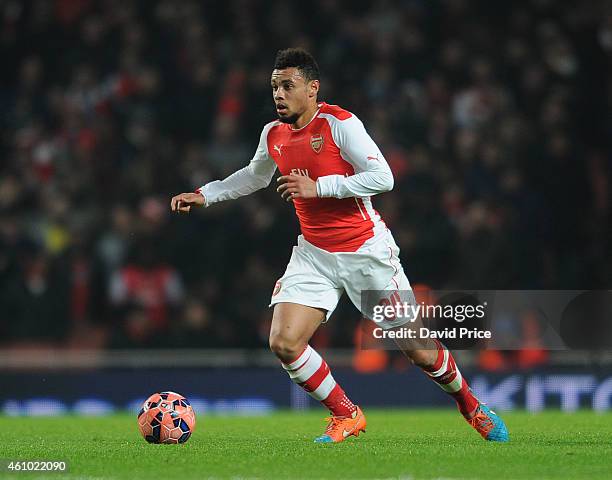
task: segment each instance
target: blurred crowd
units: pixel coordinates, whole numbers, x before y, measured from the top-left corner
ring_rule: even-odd
[[[291,205],[280,200],[273,188],[184,217],[169,213],[170,196],[229,174],[249,162],[264,124],[275,118],[268,79],[277,49],[303,45],[317,57],[322,73],[321,100],[340,105],[358,115],[387,158],[395,174],[395,189],[373,201],[396,236],[410,281],[437,289],[572,289],[611,288],[610,179],[612,124],[612,2],[599,1],[526,0],[517,2],[447,0],[311,1],[307,3],[271,1],[0,0],[0,51],[3,62],[0,96],[0,340],[3,345],[50,343],[72,347],[265,347],[271,314],[267,306],[276,279],[282,275],[299,230]],[[314,341],[318,346],[350,346],[359,314],[346,300]]]

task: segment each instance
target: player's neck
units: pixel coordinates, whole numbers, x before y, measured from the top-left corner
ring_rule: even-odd
[[[308,125],[314,118],[318,112],[320,106],[316,103],[314,103],[299,117],[295,123],[291,124],[291,128],[294,130],[298,130]]]

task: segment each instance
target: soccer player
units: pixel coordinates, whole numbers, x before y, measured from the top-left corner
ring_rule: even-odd
[[[332,375],[328,364],[308,343],[315,330],[331,316],[342,294],[346,292],[355,306],[361,310],[361,291],[410,291],[411,287],[398,258],[399,250],[390,232],[372,205],[371,196],[392,190],[394,181],[391,171],[383,155],[356,116],[341,107],[316,101],[320,85],[318,64],[309,53],[301,49],[290,48],[278,52],[271,76],[271,86],[278,119],[264,126],[255,155],[248,165],[221,181],[213,181],[197,189],[195,193],[182,193],[171,198],[171,210],[188,213],[192,207],[205,206],[250,194],[269,185],[278,167],[281,173],[275,183],[282,199],[293,203],[302,230],[285,273],[274,286],[270,306],[274,305],[270,337],[270,347],[291,379],[332,412],[326,430],[314,442],[340,442],[349,436],[365,431],[366,419],[360,407],[354,404]],[[406,355],[455,400],[462,415],[487,441],[505,441],[509,438],[502,419],[475,397],[459,370],[451,353],[443,344],[431,340],[423,348],[401,347]],[[387,319],[378,325],[388,329],[400,327],[408,319]]]

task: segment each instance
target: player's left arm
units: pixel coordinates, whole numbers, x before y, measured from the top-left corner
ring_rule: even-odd
[[[354,167],[355,172],[352,176],[332,175],[318,177],[316,184],[318,197],[346,198],[351,197],[366,197],[389,191],[393,188],[394,182],[393,175],[386,160],[378,147],[367,132],[363,123],[353,114],[349,119],[334,121],[331,125],[334,142],[340,149],[342,157]]]

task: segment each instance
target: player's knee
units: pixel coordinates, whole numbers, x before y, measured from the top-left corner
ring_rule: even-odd
[[[303,342],[284,337],[276,334],[271,334],[269,340],[269,345],[272,352],[283,362],[288,363],[296,359],[304,349]]]

